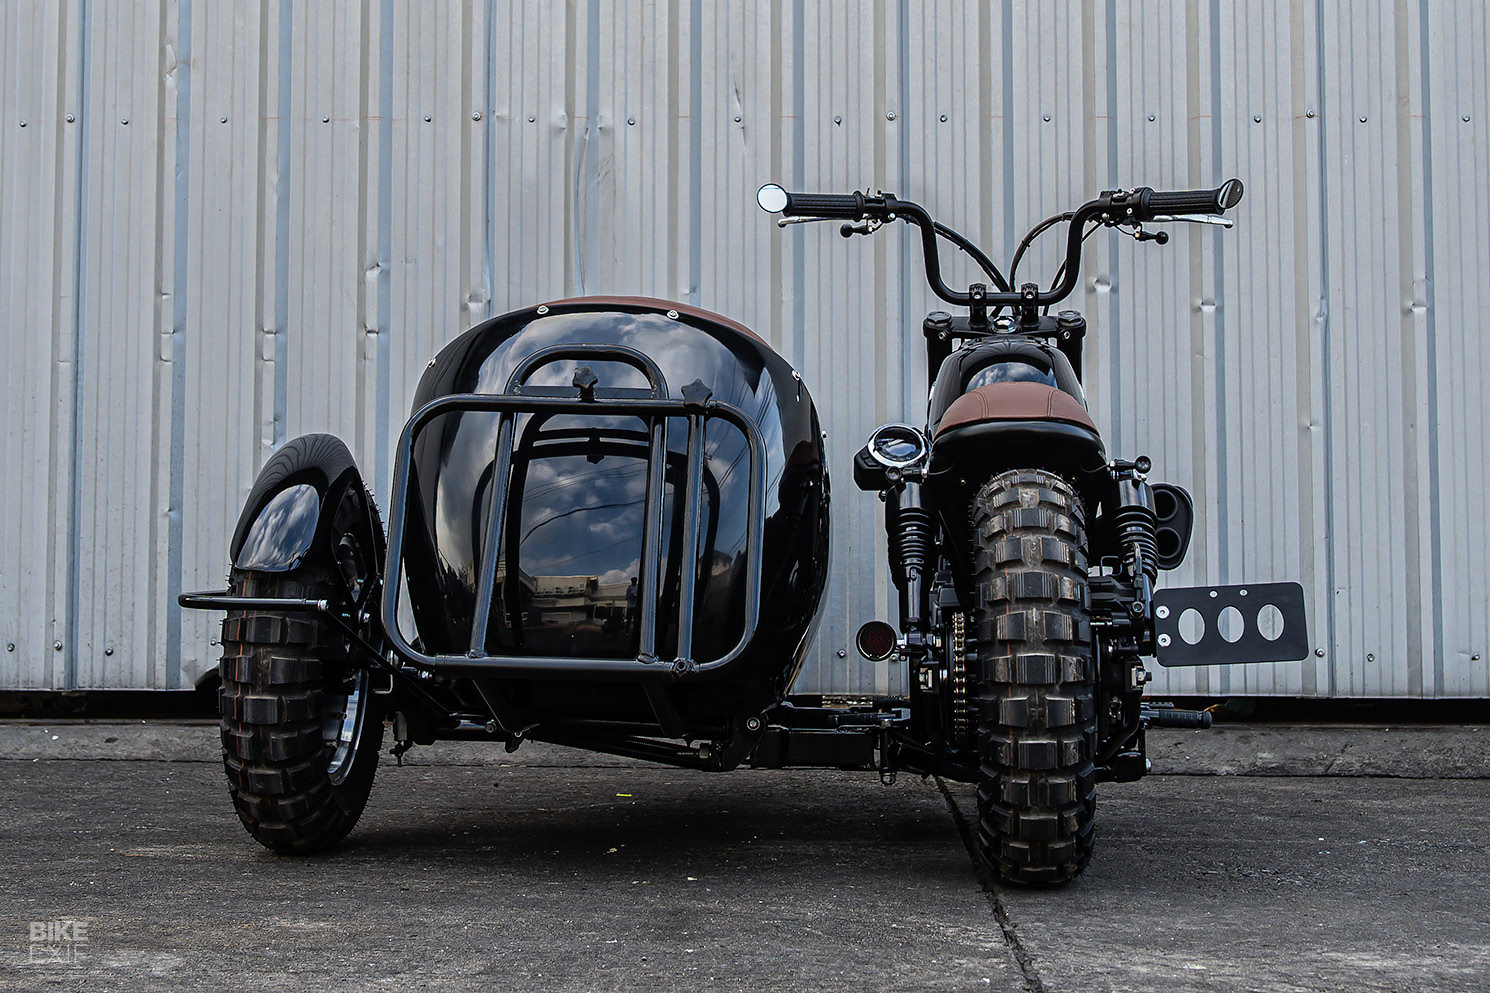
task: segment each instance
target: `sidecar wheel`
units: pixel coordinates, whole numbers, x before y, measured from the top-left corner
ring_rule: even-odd
[[[1091,857],[1095,805],[1095,667],[1091,650],[1085,526],[1081,498],[1064,479],[1043,471],[1024,470],[1001,473],[984,485],[975,498],[972,515],[975,542],[978,733],[980,767],[978,800],[980,856],[993,872],[1009,882],[1037,886],[1060,885],[1079,875]]]
[[[360,818],[371,790],[383,733],[382,699],[374,694],[367,670],[353,667],[345,634],[313,614],[277,614],[260,611],[230,611],[223,625],[220,710],[224,766],[236,811],[245,828],[258,842],[279,853],[304,854],[324,849],[345,837]],[[231,585],[234,595],[319,599],[328,597],[332,578],[303,567],[292,574],[232,570]]]

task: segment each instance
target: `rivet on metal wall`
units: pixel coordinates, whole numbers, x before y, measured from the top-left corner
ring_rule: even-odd
[[[225,115],[220,116],[220,124],[224,124],[228,123],[228,117]]]
[[[112,656],[114,653],[114,647],[106,647],[104,654],[107,656]]]
[[[742,123],[742,115],[735,115],[733,119],[735,123]]]
[[[74,123],[76,119],[75,115],[71,113],[66,115],[66,123]]]
[[[7,643],[7,652],[15,652],[15,643]]]
[[[1467,123],[1471,121],[1471,115],[1467,114],[1463,114],[1461,118],[1463,122]]]
[[[839,649],[835,652],[838,658],[846,658],[847,654],[846,649]]]
[[[628,117],[627,122],[629,126],[635,126],[637,122],[635,117]],[[739,121],[740,117],[736,117],[736,121]]]
[[[527,119],[529,123],[536,123],[536,115],[529,115]]]
[[[1316,648],[1314,653],[1316,657],[1321,658],[1325,658],[1325,650],[1322,648]]]
[[[331,119],[329,115],[323,115],[322,120],[323,124],[329,123]]]
[[[1044,114],[1043,117],[1044,122],[1049,122],[1053,119],[1050,114]]]
[[[1262,117],[1259,113],[1259,115],[1254,115],[1253,118],[1254,123],[1262,123]]]
[[[836,125],[842,125],[842,117],[839,115],[835,115],[832,122]]]
[[[1362,115],[1359,119],[1360,123],[1367,123],[1368,119],[1367,115]]]
[[[19,125],[22,129],[26,127],[28,122],[23,119],[19,121]]]
[[[471,116],[473,121],[480,121],[482,117],[481,113],[478,111],[474,111]]]
[[[1306,117],[1312,119],[1316,116],[1316,111],[1312,108],[1306,109]]]
[[[1366,659],[1369,662],[1374,662],[1375,658],[1374,653],[1368,653]]]
[[[1147,120],[1152,123],[1156,121],[1156,114],[1148,114]]]
[[[427,114],[422,118],[427,123],[432,122],[432,115]]]
[[[945,124],[949,119],[947,114],[940,115],[940,121]]]
[[[121,125],[126,127],[129,123],[129,119],[127,117],[121,119]]]
[[[885,116],[888,121],[894,121],[896,118],[896,113],[893,111],[887,111]]]
[[[62,641],[54,641],[53,647],[55,651],[61,651],[63,647]]]

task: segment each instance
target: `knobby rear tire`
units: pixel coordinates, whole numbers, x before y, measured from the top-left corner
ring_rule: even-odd
[[[230,611],[223,624],[220,711],[224,766],[237,814],[250,835],[268,848],[284,854],[310,854],[337,843],[351,831],[363,811],[371,789],[383,733],[382,701],[374,695],[365,670],[354,668],[345,634],[311,613],[277,614],[259,611]],[[231,586],[235,595],[321,599],[329,597],[333,578],[307,566],[288,573],[232,571]],[[356,731],[350,744],[337,744],[349,713]]]
[[[1046,886],[1067,883],[1083,870],[1091,857],[1095,806],[1095,667],[1091,644],[1084,510],[1080,496],[1063,478],[1040,470],[1017,470],[994,476],[976,494],[972,514],[975,541],[978,746],[980,764],[978,802],[978,845],[983,862],[1002,879],[1023,885]]]

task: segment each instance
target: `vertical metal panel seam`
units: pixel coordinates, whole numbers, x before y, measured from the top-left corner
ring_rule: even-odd
[[[1398,309],[1397,338],[1401,352],[1401,406],[1399,420],[1402,467],[1399,475],[1403,492],[1401,525],[1404,557],[1403,580],[1405,587],[1405,663],[1408,696],[1421,698],[1424,693],[1423,629],[1422,525],[1415,510],[1422,496],[1418,457],[1421,444],[1418,420],[1418,379],[1413,259],[1415,254],[1412,194],[1410,36],[1408,0],[1395,0],[1391,43],[1392,89],[1397,111],[1394,116],[1396,146],[1394,154],[1397,276],[1399,292],[1407,296],[1407,305]],[[1383,194],[1388,181],[1383,175]]]
[[[1329,697],[1337,694],[1337,672],[1333,660],[1337,644],[1337,612],[1335,600],[1337,593],[1335,541],[1333,516],[1335,509],[1333,474],[1334,462],[1332,427],[1333,399],[1331,357],[1331,326],[1329,305],[1330,279],[1328,169],[1327,131],[1325,17],[1324,0],[1316,0],[1317,111],[1319,123],[1319,211],[1321,267],[1320,306],[1323,410],[1322,425],[1324,456],[1325,513],[1323,519],[1326,531],[1327,614],[1326,624],[1330,661],[1327,665]]]
[[[288,412],[289,308],[289,293],[291,169],[293,60],[293,0],[281,0],[279,15],[279,72],[276,191],[275,302],[273,445],[276,449],[286,441]]]
[[[484,131],[481,178],[483,207],[482,260],[482,275],[486,300],[486,317],[492,317],[495,311],[495,229],[496,219],[494,207],[495,161],[495,123],[492,119],[495,109],[496,96],[494,67],[497,38],[497,0],[487,0],[483,65],[485,76],[482,114],[489,124]],[[387,492],[379,483],[379,493]]]
[[[1117,405],[1122,394],[1122,361],[1121,314],[1118,304],[1119,282],[1119,249],[1122,236],[1115,227],[1108,233],[1109,248],[1107,261],[1109,302],[1107,316],[1110,327],[1102,329],[1108,343],[1110,372],[1106,393],[1113,398],[1109,405],[1115,425],[1121,424],[1120,410]],[[1107,129],[1108,189],[1119,188],[1118,125],[1118,71],[1117,0],[1106,0],[1106,24]]]
[[[77,175],[75,192],[72,354],[69,453],[70,474],[68,504],[67,564],[63,626],[60,635],[66,650],[64,657],[64,688],[77,688],[78,657],[75,641],[79,627],[81,572],[80,526],[82,495],[81,465],[82,389],[84,306],[87,288],[85,268],[88,143],[91,115],[88,107],[91,82],[92,6],[89,0],[82,0],[80,23],[80,95]]]
[[[1423,214],[1424,220],[1424,257],[1426,320],[1426,362],[1428,418],[1427,439],[1429,469],[1430,587],[1439,590],[1442,579],[1441,507],[1443,498],[1440,486],[1438,404],[1438,377],[1436,333],[1435,240],[1434,217],[1432,134],[1433,123],[1430,81],[1429,24],[1429,0],[1419,0],[1421,81]],[[1433,697],[1442,696],[1444,688],[1444,628],[1442,596],[1431,595],[1432,632],[1434,641],[1433,674]]]
[[[1211,235],[1214,246],[1213,262],[1214,274],[1213,279],[1216,428],[1216,472],[1214,504],[1218,518],[1216,556],[1218,582],[1227,583],[1230,577],[1230,520],[1228,494],[1227,366],[1224,295],[1225,242],[1220,229]],[[1221,1],[1213,0],[1210,28],[1212,89],[1211,102],[1212,162],[1213,180],[1218,187],[1226,178],[1222,153],[1222,132]],[[1222,666],[1219,675],[1219,687],[1222,694],[1232,693],[1233,666]]]
[[[576,119],[576,3],[571,1],[565,4],[564,29],[564,104],[563,176],[567,178],[576,175],[574,126]],[[566,296],[578,295],[574,238],[577,228],[577,194],[578,182],[576,178],[565,184],[565,197],[563,205],[563,230],[568,233],[572,243],[563,246],[562,256],[565,268],[563,285]]]
[[[1013,0],[1005,0],[1002,13],[1001,33],[1002,71],[1002,101],[1004,150],[1004,235],[1005,239],[1004,258],[1011,258],[1017,243],[1015,212],[1015,132],[1013,24]]]
[[[1226,470],[1228,432],[1226,432],[1226,316],[1225,303],[1226,243],[1220,230],[1210,235],[1215,249],[1211,259],[1214,269],[1213,304],[1216,365],[1216,515],[1221,520],[1216,532],[1216,580],[1225,583],[1231,578],[1231,511],[1226,494],[1229,485]],[[1220,90],[1222,83],[1220,36],[1220,0],[1211,0],[1210,36],[1211,60],[1211,177],[1218,186],[1226,180],[1226,165],[1220,153],[1222,126],[1220,119]],[[1219,673],[1220,693],[1232,693],[1232,666],[1223,665]]]
[[[53,153],[59,176],[52,203],[52,278],[49,284],[51,303],[49,321],[47,400],[51,415],[47,417],[46,521],[54,522],[60,501],[65,500],[70,508],[71,494],[63,494],[58,483],[62,424],[55,408],[62,391],[62,372],[57,361],[64,334],[71,336],[73,328],[64,325],[62,301],[65,297],[63,256],[70,253],[74,267],[71,279],[75,306],[81,230],[75,218],[70,230],[65,222],[67,199],[61,178],[65,176],[66,130],[57,127]],[[62,119],[66,108],[70,41],[67,4],[57,4],[57,118]],[[50,615],[57,602],[58,564],[52,535],[45,540],[45,573],[44,602]],[[55,616],[37,620],[51,627],[46,642],[65,632],[68,571],[64,561],[61,576],[64,632],[58,632]],[[81,212],[82,191],[83,135],[78,135],[74,205]],[[48,675],[49,665],[38,660],[34,686],[54,689],[55,673]],[[86,122],[86,88],[79,93],[75,119]],[[17,660],[17,685],[28,683],[23,661]],[[80,75],[87,60],[82,52],[76,61]],[[76,37],[80,45],[84,34],[80,29]],[[17,635],[24,630],[18,618]]]
[[[900,0],[898,7],[898,70],[897,103],[898,164],[897,190],[908,186],[911,176],[911,142],[907,131],[912,125],[910,46],[910,19],[909,0]],[[912,237],[897,237],[900,258],[899,271],[900,321],[896,336],[902,372],[907,371],[906,335],[919,323],[913,309],[915,297],[914,290],[921,280],[916,267],[918,247]],[[900,404],[903,411],[915,410],[915,395],[919,389],[912,375],[902,375]],[[888,671],[888,666],[875,666],[877,681]],[[891,414],[886,419],[897,419],[897,415]]]
[[[681,67],[682,47],[679,40],[680,8],[679,0],[669,0],[667,19],[667,41],[668,63],[666,149],[667,165],[667,190],[666,285],[669,299],[676,297],[679,277],[679,229],[681,208],[679,138],[681,127]],[[772,128],[774,136],[778,129]]]
[[[1219,583],[1227,583],[1230,579],[1229,508],[1227,402],[1226,312],[1224,303],[1225,247],[1224,230],[1218,229],[1210,235],[1214,240],[1214,276],[1216,383],[1216,469],[1215,504],[1221,523],[1217,530],[1218,538],[1216,556]],[[1213,181],[1217,187],[1228,178],[1222,151],[1222,75],[1221,0],[1213,0],[1211,26],[1212,72],[1212,147]],[[1222,669],[1223,692],[1229,690],[1228,679],[1232,667]]]
[[[692,105],[690,111],[690,273],[688,291],[688,302],[697,306],[700,302],[700,286],[702,278],[703,207],[702,202],[702,152],[704,127],[702,69],[703,35],[702,30],[703,0],[693,0],[690,28],[690,96]],[[598,39],[596,50],[598,62]]]
[[[183,570],[186,409],[186,339],[189,251],[190,189],[190,158],[192,1],[181,0],[178,10],[178,91],[176,122],[176,163],[173,283],[171,438],[170,463],[170,507],[168,515],[168,591],[181,590]],[[182,612],[174,596],[167,596],[166,688],[173,689],[179,687],[182,644]]]
[[[770,45],[769,89],[770,93],[769,126],[768,179],[782,183],[785,170],[783,158],[784,103],[783,96],[783,44]],[[783,255],[783,238],[770,237],[767,268],[769,273],[770,327],[767,338],[780,353],[785,351]],[[670,131],[668,144],[670,213],[676,208],[676,132]],[[669,114],[670,120],[676,120],[676,49],[670,46]],[[676,249],[675,239],[676,225],[670,217],[668,247],[668,277],[670,286],[675,273]],[[783,0],[772,0],[770,11],[772,29],[779,35],[783,21]],[[670,42],[675,40],[675,24],[670,22]]]
[[[793,153],[791,189],[801,190],[805,181],[806,139],[805,121],[806,111],[806,85],[805,0],[796,0],[793,10],[794,55],[793,80],[795,92],[793,98],[795,117],[793,125]],[[806,256],[799,243],[792,248],[793,266],[793,366],[800,371],[805,366],[806,317],[805,274]]]
[[[993,206],[994,196],[992,146],[992,68],[987,54],[992,51],[990,13],[988,4],[978,4],[978,44],[976,50],[985,56],[979,59],[977,81],[977,113],[979,197],[979,232],[978,243],[991,249],[993,245]]]
[[[376,367],[375,476],[377,493],[388,493],[390,489],[389,470],[389,418],[390,410],[392,233],[394,45],[396,35],[393,28],[395,13],[393,0],[382,0],[380,15],[379,152],[378,257]]]

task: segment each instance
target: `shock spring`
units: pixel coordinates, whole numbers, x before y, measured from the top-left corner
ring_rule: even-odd
[[[1154,510],[1152,489],[1145,482],[1125,481],[1120,487],[1120,503],[1113,516],[1114,533],[1129,575],[1135,578],[1140,571],[1152,582],[1156,579],[1158,570],[1157,541],[1157,517]]]

